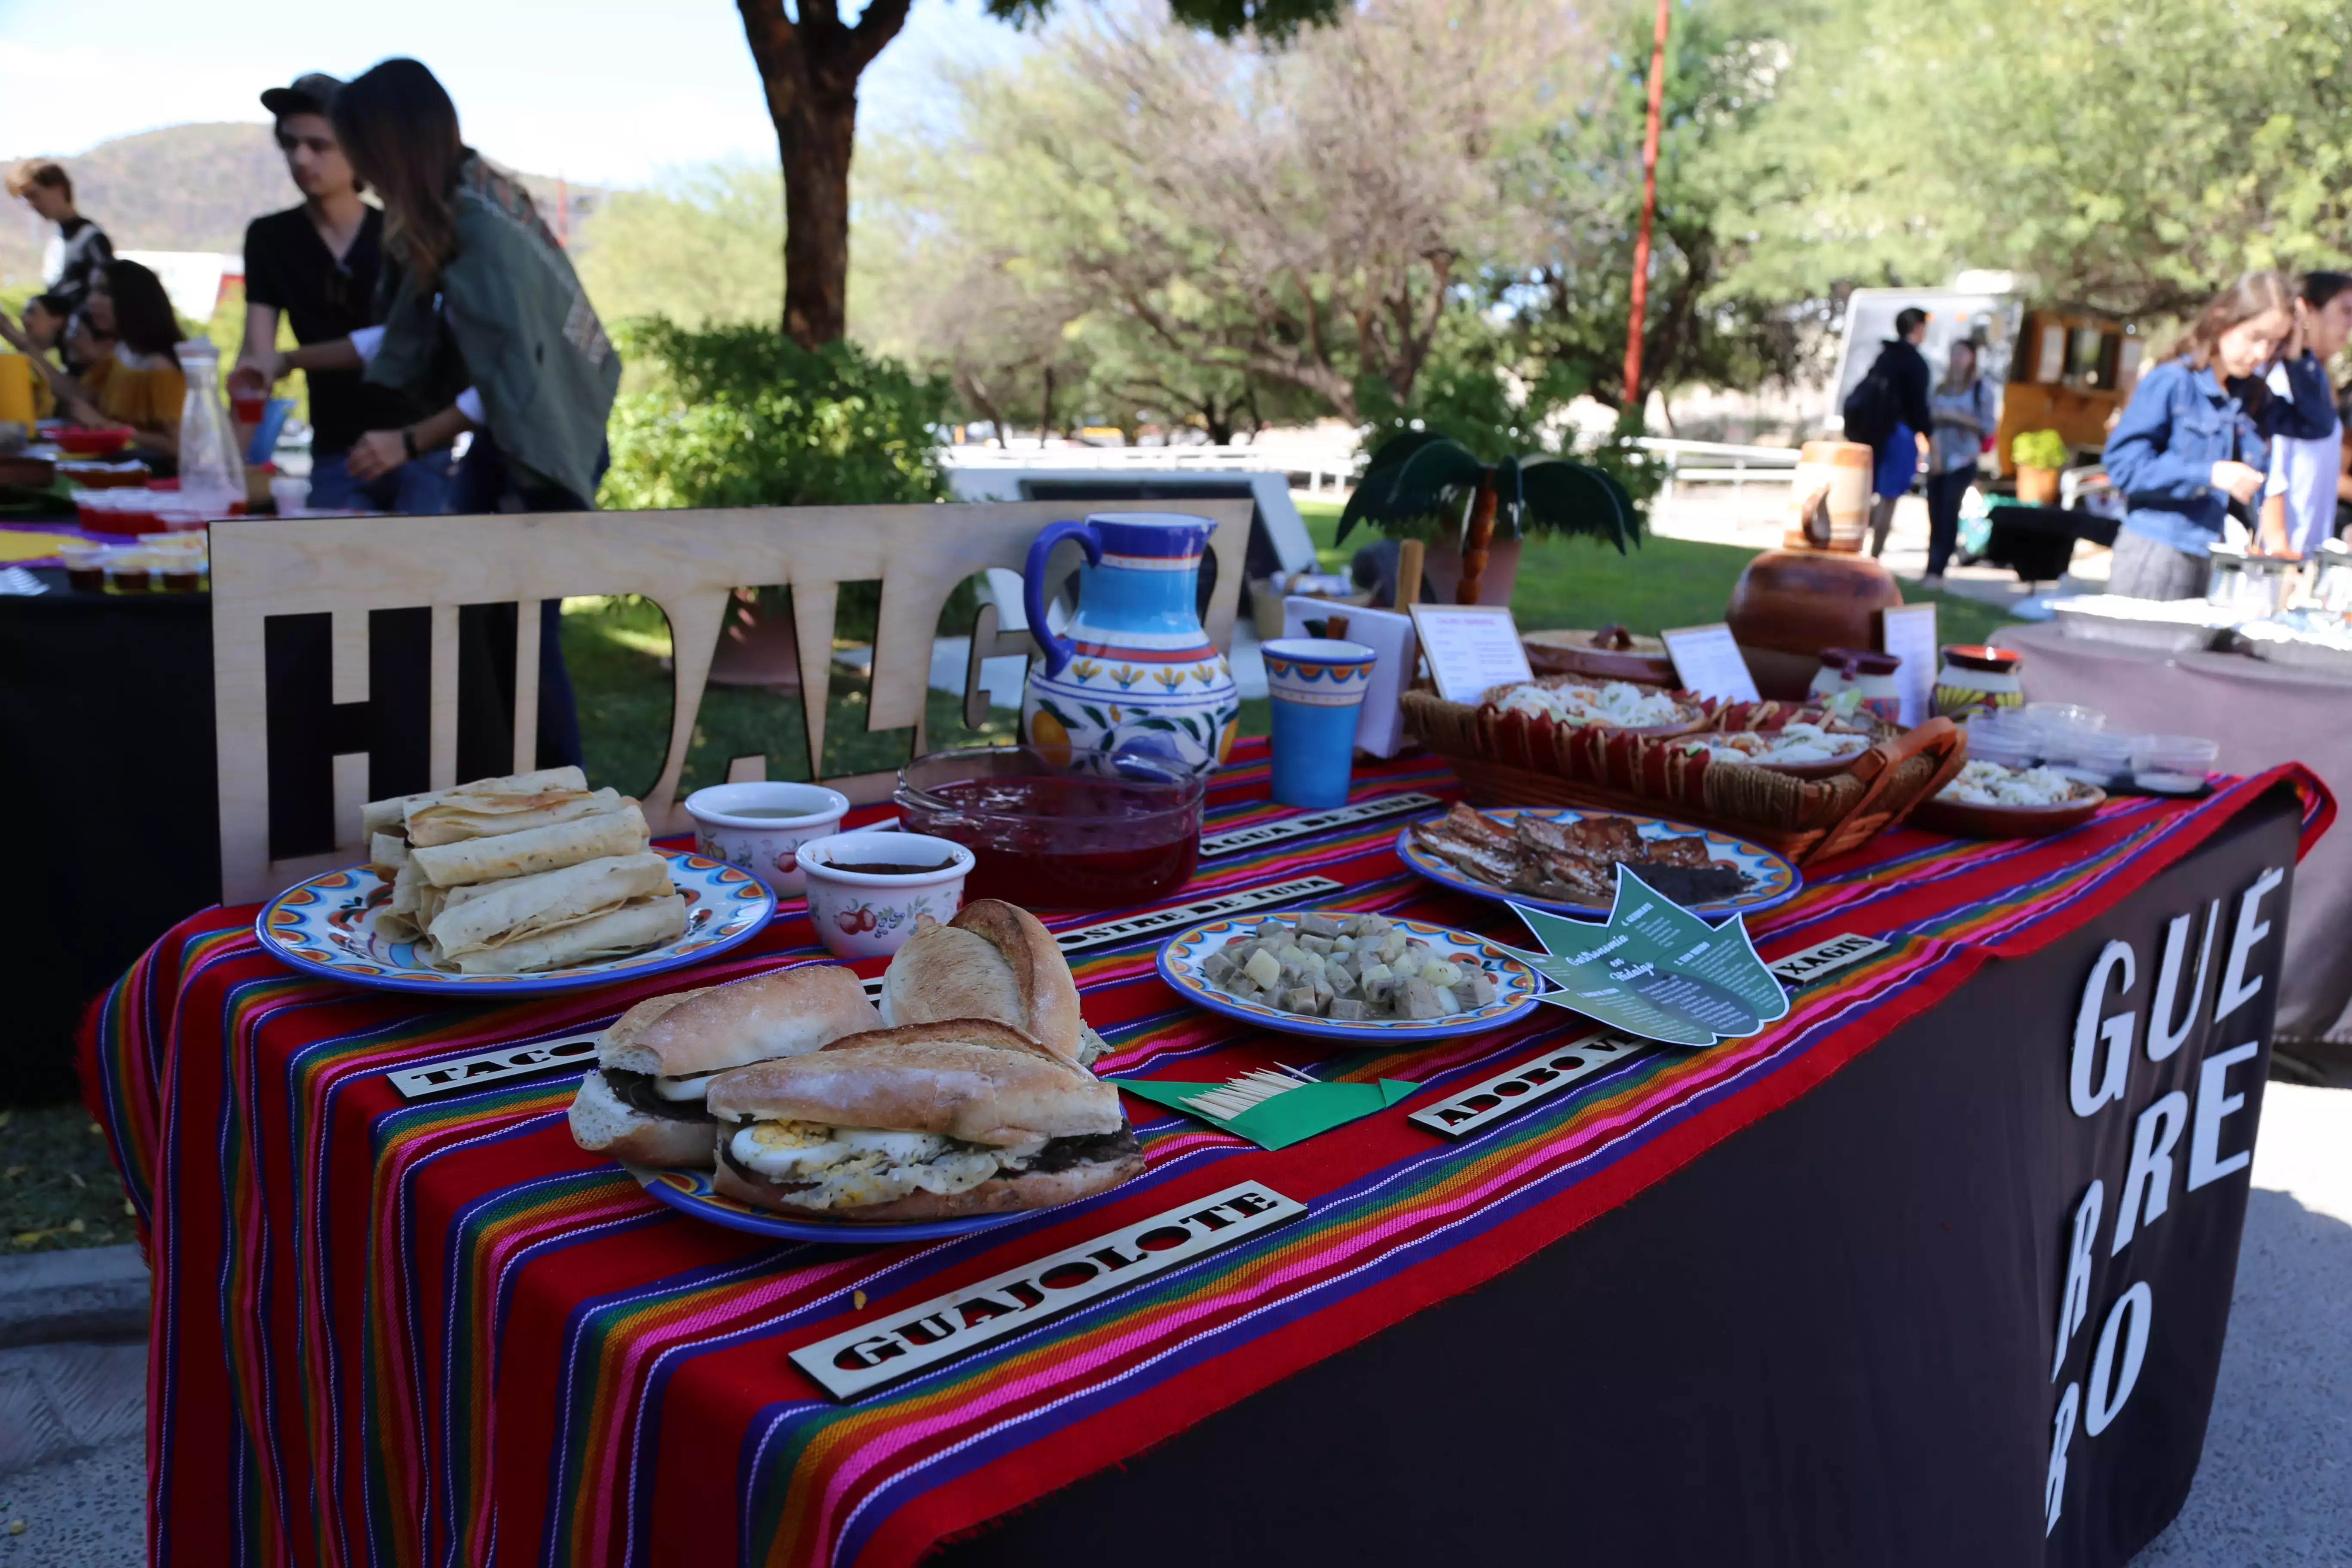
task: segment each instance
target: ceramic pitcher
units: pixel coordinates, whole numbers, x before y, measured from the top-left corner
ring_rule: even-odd
[[[1034,542],[1025,559],[1024,600],[1030,628],[1045,657],[1029,672],[1023,700],[1023,731],[1029,743],[1056,762],[1097,772],[1115,752],[1140,752],[1168,759],[1196,773],[1214,769],[1229,753],[1238,727],[1239,700],[1227,659],[1210,641],[1194,608],[1199,567],[1213,525],[1205,519],[1183,514],[1105,513],[1050,525]],[[1050,550],[1065,538],[1076,541],[1085,552],[1076,616],[1066,637],[1047,629],[1045,572]]]

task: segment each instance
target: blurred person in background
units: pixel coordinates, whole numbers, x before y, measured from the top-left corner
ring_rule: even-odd
[[[313,72],[259,96],[275,121],[275,136],[303,203],[253,221],[245,239],[247,314],[242,352],[227,383],[232,393],[267,395],[283,317],[299,345],[339,343],[377,322],[377,292],[383,267],[384,213],[361,201],[361,186],[336,137],[328,111],[342,82]],[[313,463],[307,505],[313,510],[356,508],[406,514],[434,514],[447,510],[453,467],[446,452],[436,447],[361,477],[352,471],[349,454],[365,432],[410,428],[429,411],[398,388],[366,380],[359,367],[308,369]]]
[[[69,335],[68,353],[90,354],[86,372],[75,376],[37,353],[22,328],[0,315],[0,337],[33,357],[67,417],[84,426],[131,427],[140,455],[160,469],[174,469],[186,384],[174,351],[184,336],[159,277],[140,263],[118,258],[103,263],[93,275],[85,310],[89,332]]]
[[[1947,372],[1931,398],[1932,454],[1927,487],[1930,537],[1924,586],[1940,587],[1946,568],[1957,546],[1959,515],[1966,491],[1977,477],[1984,439],[1997,429],[1999,414],[1996,395],[1979,373],[1979,346],[1965,339],[1952,344]]]
[[[1870,370],[1847,398],[1843,410],[1847,438],[1872,447],[1874,500],[1870,513],[1871,555],[1883,553],[1898,500],[1908,490],[1920,461],[1928,455],[1928,440],[1933,423],[1930,403],[1931,372],[1917,345],[1925,338],[1928,318],[1925,310],[1910,306],[1896,314],[1895,337],[1886,341]]]
[[[384,60],[338,91],[331,107],[335,132],[355,172],[385,204],[383,323],[333,343],[305,346],[261,364],[272,382],[286,368],[366,368],[368,381],[397,388],[436,413],[403,427],[363,433],[348,456],[350,472],[365,481],[471,432],[450,505],[457,513],[590,510],[608,458],[604,431],[622,366],[563,251],[522,188],[465,145],[454,103],[430,70],[413,59]],[[539,759],[541,765],[579,761],[578,724],[559,643],[560,606],[542,603]]]
[[[2272,437],[2321,437],[2337,423],[2324,377],[2298,342],[2294,285],[2281,272],[2263,270],[2243,273],[2209,303],[2162,360],[2142,375],[2109,437],[2104,456],[2109,480],[2126,498],[2127,510],[2116,541],[2108,593],[2158,601],[2200,597],[2206,590],[2210,549],[2221,541],[2231,503],[2253,508],[2264,487]],[[2274,363],[2285,370],[2290,396],[2272,395],[2263,379]]]
[[[62,166],[49,160],[27,159],[15,164],[5,181],[9,195],[24,201],[39,217],[57,226],[45,249],[43,267],[46,292],[60,301],[68,313],[84,304],[99,268],[114,258],[110,240],[96,224],[78,213],[71,179]]]
[[[31,296],[24,306],[20,324],[26,345],[24,352],[38,364],[45,363],[51,352],[59,354],[68,372],[78,368],[75,361],[66,353],[74,314],[58,297],[45,293]],[[52,417],[56,405],[56,396],[46,375],[37,372],[31,380],[36,419]]]
[[[2278,435],[2272,439],[2257,545],[2265,554],[2309,556],[2336,531],[2338,500],[2352,498],[2344,478],[2346,452],[2340,416],[2324,435],[2309,437]],[[2294,305],[2305,374],[2326,387],[2326,366],[2352,337],[2352,274],[2315,270],[2302,276]],[[2293,397],[2287,364],[2273,365],[2265,378],[2266,390],[2275,398]]]

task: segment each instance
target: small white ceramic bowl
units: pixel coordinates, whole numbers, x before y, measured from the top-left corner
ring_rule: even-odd
[[[780,898],[802,895],[805,883],[799,868],[799,852],[809,842],[835,833],[851,803],[841,793],[818,785],[784,782],[749,782],[705,787],[688,796],[684,806],[697,823],[697,848],[701,855],[739,867],[764,883]]]
[[[948,839],[901,832],[856,832],[834,835],[809,846],[799,859],[805,877],[810,917],[824,947],[836,957],[850,960],[892,954],[913,932],[918,915],[928,914],[944,923],[961,908],[964,883],[975,859],[970,848]],[[862,870],[861,866],[938,864],[939,869],[909,873],[877,873]]]

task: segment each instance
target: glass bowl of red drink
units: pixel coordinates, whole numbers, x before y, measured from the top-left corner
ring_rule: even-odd
[[[1031,909],[1111,909],[1136,905],[1173,892],[1189,880],[1196,865],[1205,781],[1159,759],[1133,752],[1100,759],[1100,773],[1061,766],[1032,746],[952,749],[916,758],[900,770],[895,798],[908,831],[950,839],[972,849],[976,863],[966,882],[965,899],[996,898]]]

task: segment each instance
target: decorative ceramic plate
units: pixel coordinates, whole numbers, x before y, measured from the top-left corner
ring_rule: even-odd
[[[1906,826],[1958,837],[1998,838],[2050,837],[2089,821],[2107,797],[2104,790],[2075,781],[2073,799],[2051,805],[1992,805],[1948,800],[1938,796],[1918,803],[1906,820]]]
[[[656,848],[667,858],[673,885],[686,897],[688,908],[686,932],[664,944],[621,958],[562,969],[519,974],[466,974],[432,968],[416,952],[414,943],[390,942],[375,933],[373,914],[390,897],[391,888],[364,866],[322,874],[289,889],[263,908],[255,929],[265,947],[291,966],[363,987],[489,999],[566,991],[667,971],[705,960],[745,942],[764,925],[774,910],[774,897],[764,885],[740,869],[696,854]]]
[[[1704,838],[1711,859],[1733,863],[1749,880],[1748,889],[1728,898],[1706,900],[1685,907],[1709,921],[1731,914],[1749,914],[1773,908],[1793,898],[1802,886],[1802,876],[1790,860],[1759,845],[1715,831],[1633,813],[1543,807],[1510,807],[1485,810],[1480,814],[1508,830],[1521,815],[1570,823],[1589,817],[1616,816],[1633,821],[1643,839],[1696,837]],[[1474,878],[1412,841],[1412,825],[1405,826],[1395,840],[1395,851],[1409,868],[1427,878],[1471,896],[1497,902],[1514,902],[1570,916],[1606,917],[1609,902],[1583,903],[1543,899],[1507,889]]]
[[[1066,1208],[1030,1209],[925,1222],[874,1223],[795,1219],[737,1201],[716,1192],[709,1172],[651,1168],[622,1163],[649,1195],[681,1213],[732,1229],[779,1238],[845,1245],[880,1245],[946,1238],[995,1227]]]
[[[1194,926],[1168,940],[1158,953],[1158,972],[1186,1001],[1276,1031],[1375,1047],[1438,1040],[1481,1032],[1519,1020],[1534,1010],[1543,984],[1533,970],[1474,933],[1422,921],[1391,917],[1393,924],[1426,942],[1438,956],[1479,968],[1496,986],[1496,1000],[1485,1005],[1434,1019],[1340,1021],[1295,1014],[1232,994],[1208,979],[1203,967],[1211,955],[1234,941],[1248,939],[1266,918],[1294,925],[1304,914],[1319,912],[1342,920],[1356,910],[1306,911],[1223,919]]]

